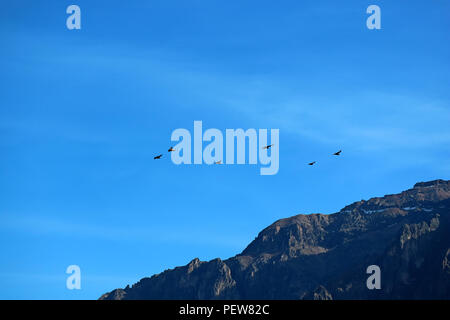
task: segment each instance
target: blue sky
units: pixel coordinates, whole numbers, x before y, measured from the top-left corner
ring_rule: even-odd
[[[408,189],[417,181],[449,178],[450,132],[450,3],[446,1],[278,1],[19,1],[2,2],[0,13],[0,269],[1,299],[94,299],[113,288],[122,287],[169,268],[185,264],[197,256],[204,261],[218,257],[225,259],[240,252],[262,229],[278,219],[301,213],[333,213],[352,202]],[[168,149],[172,130],[179,128],[193,129],[193,120],[202,120],[204,128],[280,128],[280,170],[276,176],[260,176],[258,165],[176,166],[168,159],[153,162],[153,156]],[[366,29],[366,8],[372,3],[381,6],[382,30]],[[82,290],[67,290],[65,269],[72,264],[81,266]],[[72,3],[81,7],[82,30],[66,29],[66,7]],[[338,158],[329,155],[342,148],[343,154]],[[317,160],[313,167],[304,164]]]

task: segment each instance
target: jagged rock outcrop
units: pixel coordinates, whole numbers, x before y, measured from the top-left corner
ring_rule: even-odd
[[[223,261],[216,259],[206,262],[195,259],[188,264],[139,281],[131,287],[115,290],[103,295],[100,299],[450,299],[450,181],[437,180],[417,183],[414,187],[401,193],[353,203],[337,213],[328,215],[319,214],[299,215],[277,221],[259,233],[257,237],[241,254]],[[369,265],[378,265],[381,270],[381,290],[369,290],[366,285],[367,276],[366,269]]]

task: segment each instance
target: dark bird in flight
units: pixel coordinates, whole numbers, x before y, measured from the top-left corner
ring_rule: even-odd
[[[270,144],[270,145],[265,146],[261,149],[270,149],[273,145],[274,144]]]
[[[157,159],[162,159],[160,158],[164,155],[161,154],[159,155],[154,157],[155,161]]]
[[[333,154],[333,155],[338,156],[339,156],[342,151],[343,150],[339,150],[339,151]]]
[[[222,161],[220,160],[216,162],[213,163],[218,164],[222,164]]]
[[[170,147],[168,150],[168,152],[172,152],[176,150],[172,148],[174,147]]]
[[[312,165],[311,166],[315,164],[317,162],[315,161],[308,163],[308,165]]]

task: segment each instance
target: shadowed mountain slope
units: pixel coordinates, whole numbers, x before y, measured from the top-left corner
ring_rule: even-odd
[[[428,182],[417,183],[414,187],[401,193],[353,203],[336,213],[327,215],[320,214],[298,215],[277,221],[260,232],[256,239],[241,253],[227,260],[215,259],[207,262],[194,259],[188,265],[165,271],[149,278],[142,279],[131,287],[117,289],[103,295],[100,299],[450,299],[450,181],[436,180]],[[368,265],[378,265],[381,270],[381,290],[367,290],[366,281],[369,276],[366,272]]]

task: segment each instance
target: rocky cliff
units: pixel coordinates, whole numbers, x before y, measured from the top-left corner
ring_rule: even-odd
[[[400,193],[354,203],[333,214],[326,215],[320,214],[298,215],[277,221],[259,233],[257,237],[242,253],[226,260],[217,259],[206,262],[195,259],[185,266],[175,268],[142,280],[132,286],[106,293],[99,299],[450,299],[450,181],[437,180],[415,184],[413,188]],[[381,290],[369,290],[366,285],[367,275],[366,268],[370,265],[378,265],[381,271]]]

